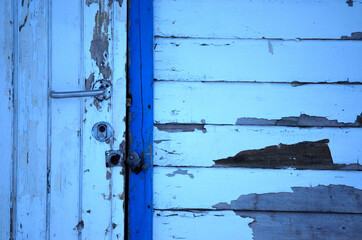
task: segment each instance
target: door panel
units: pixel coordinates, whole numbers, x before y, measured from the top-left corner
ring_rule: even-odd
[[[125,144],[126,82],[125,74],[127,34],[126,30],[127,12],[127,2],[109,1],[51,1],[30,1],[6,2],[1,18],[1,29],[6,35],[0,38],[1,49],[5,53],[1,60],[2,66],[9,66],[1,72],[1,77],[8,80],[2,82],[0,91],[7,93],[1,112],[7,129],[2,129],[0,134],[6,134],[7,143],[2,143],[1,147],[5,147],[3,176],[4,180],[1,192],[2,205],[1,210],[1,239],[8,239],[11,235],[13,239],[122,239],[124,235],[124,214],[123,209],[124,187],[122,164]],[[90,90],[101,81],[107,80],[111,86],[111,98],[101,101],[93,97],[77,98],[53,99],[49,97],[49,91],[75,91]],[[114,134],[109,140],[103,142],[96,140],[92,133],[92,128],[98,122],[108,122],[112,129],[107,135]],[[119,153],[118,163],[112,167],[106,167],[106,153],[109,149]]]

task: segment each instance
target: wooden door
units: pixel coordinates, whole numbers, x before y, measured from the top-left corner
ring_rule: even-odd
[[[4,137],[0,144],[2,151],[1,186],[0,191],[1,207],[0,239],[124,239],[124,215],[123,206],[124,192],[123,169],[120,165],[123,159],[125,142],[126,86],[126,76],[125,72],[127,35],[126,29],[127,13],[127,1],[90,1],[62,1],[28,0],[18,1],[2,0],[0,13],[1,31],[0,37],[1,57],[0,61],[1,73],[1,133]],[[56,99],[48,97],[51,91],[75,91],[92,90],[101,81],[111,84],[109,99],[99,100],[93,97]],[[93,126],[101,121],[109,124],[107,138],[112,135],[107,141],[98,141],[92,133]],[[112,150],[119,154],[120,159],[113,159],[116,166],[107,168],[105,152]]]

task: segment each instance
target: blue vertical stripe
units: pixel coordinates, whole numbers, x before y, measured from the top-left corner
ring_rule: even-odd
[[[128,7],[129,7],[128,14],[129,23],[128,28],[128,48],[129,56],[128,60],[129,92],[132,98],[132,105],[129,110],[129,152],[136,151],[144,161],[142,171],[137,174],[131,171],[129,175],[128,206],[128,239],[133,240],[139,240],[152,239],[152,216],[153,212],[152,201],[152,164],[153,124],[153,0],[129,0]]]

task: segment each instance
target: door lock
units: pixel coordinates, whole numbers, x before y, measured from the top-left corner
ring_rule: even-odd
[[[113,135],[113,130],[111,126],[108,122],[105,122],[101,121],[103,122],[98,122],[95,124],[94,125],[92,129],[92,134],[95,139],[101,142],[104,142],[110,139]]]

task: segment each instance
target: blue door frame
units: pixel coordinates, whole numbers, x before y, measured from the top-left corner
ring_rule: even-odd
[[[153,194],[152,187],[153,129],[153,0],[128,0],[128,63],[129,93],[132,100],[132,103],[129,109],[128,122],[129,126],[128,137],[128,153],[136,151],[143,161],[142,170],[136,174],[134,171],[129,171],[128,178],[128,216],[128,230],[128,240],[141,240],[152,239],[152,217],[153,211],[152,198]]]

